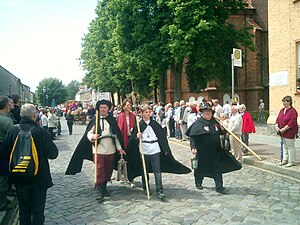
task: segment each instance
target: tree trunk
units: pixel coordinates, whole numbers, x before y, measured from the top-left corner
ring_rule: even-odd
[[[179,64],[171,66],[171,70],[174,77],[174,101],[180,101],[181,99],[181,77],[182,69],[182,65],[180,62]]]
[[[153,89],[154,93],[154,102],[157,103],[158,101],[158,99],[157,94],[158,96],[157,88],[157,84],[154,85],[154,91]]]
[[[159,80],[159,101],[161,102],[165,102],[166,100],[166,92],[165,94],[166,88],[166,74],[165,72],[161,74]]]

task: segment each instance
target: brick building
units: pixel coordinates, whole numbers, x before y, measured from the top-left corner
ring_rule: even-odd
[[[268,64],[268,4],[268,0],[248,0],[248,5],[247,9],[239,11],[238,15],[230,15],[229,22],[239,29],[245,26],[252,27],[253,39],[256,49],[255,51],[251,51],[241,46],[243,57],[243,67],[239,68],[235,67],[235,98],[237,98],[240,103],[244,103],[249,111],[257,111],[259,103],[259,99],[263,98],[267,108],[269,99],[268,77],[269,79]],[[186,75],[183,70],[181,81],[181,99],[192,102],[196,100],[198,102],[204,98],[207,99],[218,98],[221,104],[224,104],[227,100],[231,102],[231,90],[227,93],[220,91],[220,82],[216,81],[209,82],[205,89],[196,93],[190,93],[188,85]],[[167,71],[166,90],[166,102],[172,102],[179,99],[174,99],[174,77],[170,70]]]
[[[280,109],[283,107],[281,100],[284,96],[289,95],[293,97],[293,105],[299,112],[300,104],[300,91],[299,87],[300,69],[300,0],[279,1],[275,0],[269,0],[268,6],[269,18],[269,48],[270,60],[269,64],[270,76],[270,116],[268,119],[268,123],[273,124],[275,121]]]

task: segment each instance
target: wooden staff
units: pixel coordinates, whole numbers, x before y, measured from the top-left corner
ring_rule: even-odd
[[[94,156],[95,170],[95,185],[97,182],[97,152],[98,140],[98,136],[97,139],[95,141],[95,152]],[[95,134],[99,135],[98,134],[98,115],[99,113],[97,108],[96,112],[95,127]]]
[[[221,121],[217,118],[214,119],[221,124],[224,129],[238,141],[251,153],[259,160],[261,161],[263,159],[258,155],[248,146],[238,137],[232,132],[224,125],[223,125],[222,121]]]
[[[143,168],[146,187],[147,196],[148,200],[150,200],[150,196],[148,180],[146,166],[144,155],[144,153],[142,145],[142,137],[140,137],[139,140],[139,146],[142,159]],[[141,133],[140,130],[139,120],[138,115],[134,93],[133,81],[131,81],[132,87],[132,101],[135,106],[135,113],[137,128],[138,133]]]

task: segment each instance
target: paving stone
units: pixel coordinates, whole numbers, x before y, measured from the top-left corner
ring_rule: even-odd
[[[185,175],[163,174],[163,183],[167,202],[159,201],[154,195],[149,201],[142,192],[140,178],[135,179],[137,187],[131,188],[114,180],[107,186],[112,195],[102,203],[96,201],[97,193],[93,190],[94,182],[94,166],[92,162],[84,161],[82,172],[73,176],[65,176],[64,172],[75,148],[86,126],[76,125],[72,136],[67,135],[65,122],[62,118],[63,134],[56,142],[59,148],[59,158],[50,162],[54,186],[48,190],[47,201],[45,212],[46,220],[45,224],[77,224],[97,225],[108,224],[134,225],[149,224],[214,224],[218,225],[245,224],[253,225],[268,224],[276,225],[283,224],[300,224],[300,187],[299,182],[271,173],[244,164],[242,170],[224,175],[224,184],[229,191],[229,195],[219,195],[215,191],[213,179],[205,178],[203,182],[204,189],[200,191],[194,187],[194,179],[192,173]],[[171,141],[170,145],[175,158],[190,167],[190,150]],[[155,189],[153,174],[151,174],[150,179],[151,190]],[[116,177],[115,171],[112,177]]]

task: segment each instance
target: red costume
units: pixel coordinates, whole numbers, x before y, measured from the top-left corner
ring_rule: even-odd
[[[128,136],[129,138],[128,131],[128,127],[129,125],[129,130],[133,129],[133,128],[135,125],[135,118],[132,112],[129,112],[129,124],[127,124],[126,116],[125,112],[122,111],[119,115],[118,120],[118,125],[123,137],[125,149],[127,147],[128,143]]]

